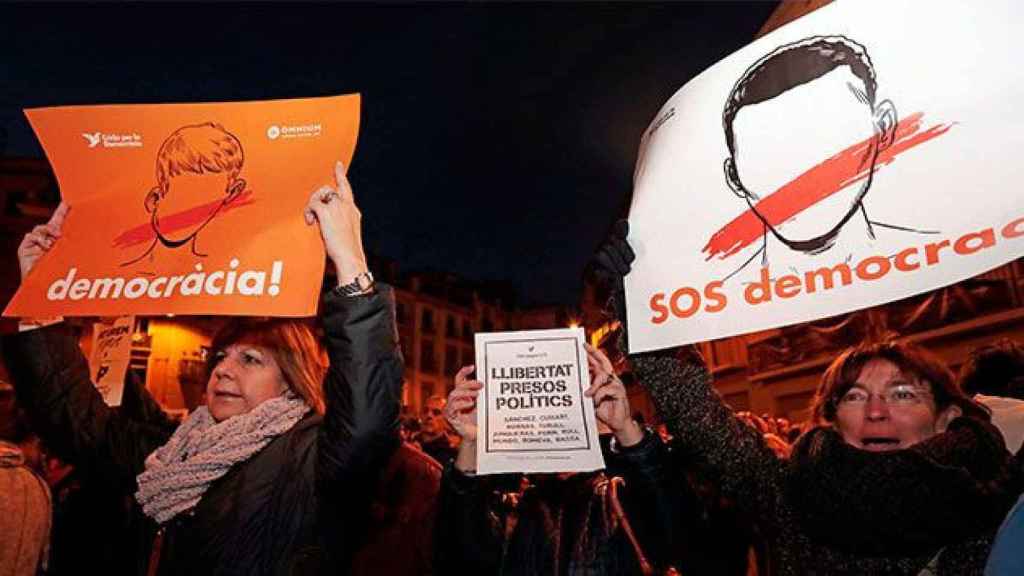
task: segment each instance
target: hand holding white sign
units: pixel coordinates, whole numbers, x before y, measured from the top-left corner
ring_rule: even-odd
[[[477,413],[477,399],[479,392],[483,387],[482,383],[469,377],[476,367],[470,365],[461,368],[455,376],[455,387],[449,395],[445,413],[446,419],[460,437],[461,441],[455,462],[455,466],[462,472],[474,472],[476,467]]]
[[[618,378],[610,361],[602,351],[589,344],[585,344],[591,376],[591,386],[583,393],[587,397],[593,399],[596,417],[599,422],[605,424],[613,433],[619,445],[625,447],[635,445],[643,439],[643,433],[638,423],[632,418],[627,393],[623,382]]]
[[[476,399],[479,438],[476,444],[476,474],[586,472],[603,468],[604,464],[593,397],[584,397],[584,391],[592,384],[583,330],[579,328],[476,333],[475,338],[477,376],[482,384]],[[621,409],[609,406],[609,419],[621,430],[627,429],[618,416]],[[616,386],[611,386],[603,393],[595,389],[601,398],[616,398]]]

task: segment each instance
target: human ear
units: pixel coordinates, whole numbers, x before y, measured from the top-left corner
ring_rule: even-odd
[[[937,433],[942,433],[946,431],[950,423],[956,418],[962,416],[962,411],[960,407],[955,405],[951,405],[938,414],[936,421],[935,428]]]
[[[144,203],[147,213],[153,213],[158,205],[161,198],[160,191],[161,193],[160,187],[154,187],[146,195]]]
[[[887,99],[875,105],[873,119],[875,126],[878,151],[886,150],[895,141],[895,134],[898,122],[898,117],[895,107],[892,102]]]
[[[731,156],[724,161],[724,173],[726,182],[730,189],[739,197],[744,199],[749,198],[757,198],[745,190],[739,178],[735,163]]]

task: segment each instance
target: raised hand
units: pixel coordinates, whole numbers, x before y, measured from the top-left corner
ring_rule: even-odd
[[[630,272],[632,263],[636,256],[628,242],[629,224],[627,220],[620,220],[615,223],[610,234],[594,255],[589,266],[603,293],[607,294],[608,301],[605,310],[609,317],[620,321],[622,332],[621,348],[624,353],[628,347],[625,337],[626,331],[626,313],[624,283],[624,277]]]
[[[462,367],[457,373],[454,379],[455,387],[449,395],[445,411],[445,417],[452,427],[462,438],[455,461],[455,466],[460,470],[467,473],[475,472],[476,467],[477,411],[477,399],[480,391],[483,387],[482,383],[469,377],[475,369],[473,365]]]
[[[625,386],[615,373],[612,364],[602,351],[585,343],[591,378],[591,386],[584,392],[585,396],[593,399],[596,418],[611,429],[619,444],[623,446],[631,446],[641,441],[643,437],[642,429],[632,417]]]
[[[22,282],[26,278],[41,257],[50,250],[61,236],[65,219],[70,209],[69,205],[62,202],[57,208],[49,221],[45,224],[37,226],[24,237],[18,248],[17,253]]]
[[[361,239],[361,214],[354,201],[352,189],[346,176],[344,165],[337,161],[335,168],[336,186],[323,186],[313,193],[304,211],[305,220],[308,225],[318,223],[327,254],[335,266],[339,285],[348,284],[367,271],[366,259]]]
[[[477,437],[477,428],[476,424],[477,412],[477,399],[479,392],[484,386],[481,382],[471,379],[469,375],[473,373],[475,367],[471,365],[460,368],[454,377],[455,387],[449,395],[445,411],[445,417],[454,430],[462,437],[463,442],[475,442]]]

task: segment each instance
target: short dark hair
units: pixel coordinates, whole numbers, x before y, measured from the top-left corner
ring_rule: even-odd
[[[855,383],[865,364],[874,359],[883,359],[893,363],[903,374],[912,375],[929,384],[939,412],[953,405],[958,406],[964,416],[990,421],[991,416],[987,409],[975,402],[962,391],[944,361],[919,346],[896,342],[864,344],[847,349],[834,360],[823,375],[812,403],[811,424],[834,423],[836,419],[838,402]]]
[[[870,106],[874,107],[877,85],[875,72],[869,56],[864,46],[843,36],[817,36],[779,47],[750,66],[734,86],[727,100],[723,115],[723,126],[730,155],[735,153],[733,122],[739,110],[745,105],[759,103],[773,98],[788,90],[816,79],[841,66],[849,66],[852,73],[864,82],[867,101]]]
[[[980,394],[1009,397],[1024,399],[1024,347],[1011,339],[1003,338],[992,343],[972,350],[959,372],[959,383],[964,392],[971,395]]]

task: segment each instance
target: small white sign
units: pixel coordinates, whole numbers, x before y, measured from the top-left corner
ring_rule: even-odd
[[[131,339],[134,327],[135,316],[120,316],[106,322],[100,321],[93,325],[93,340],[89,363],[92,380],[108,406],[120,406],[123,396],[124,382],[131,355]]]
[[[485,385],[478,399],[477,422],[480,438],[477,443],[477,474],[593,471],[604,467],[593,403],[582,394],[591,385],[582,328],[566,329],[475,334],[477,378]]]

